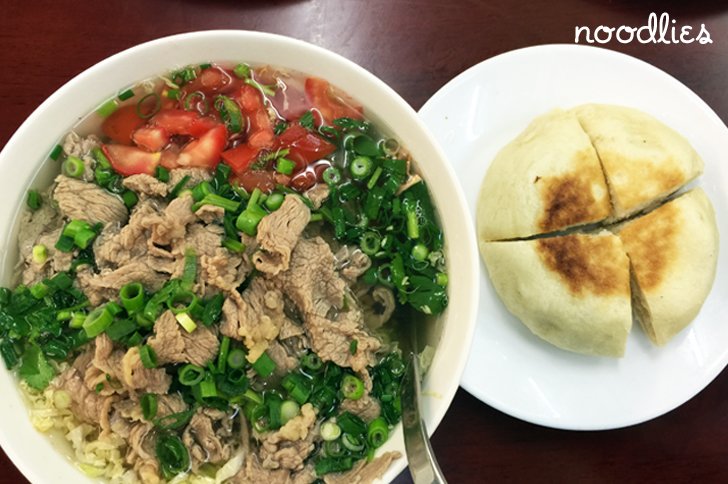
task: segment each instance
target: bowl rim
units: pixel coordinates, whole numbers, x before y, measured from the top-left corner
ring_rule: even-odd
[[[199,46],[222,41],[273,47],[275,58],[291,57],[291,53],[299,52],[316,59],[309,69],[295,69],[306,73],[319,75],[352,94],[365,105],[374,104],[380,107],[372,114],[400,137],[401,132],[389,125],[388,120],[395,117],[407,127],[405,146],[412,152],[418,166],[422,161],[432,173],[422,173],[428,184],[446,234],[446,250],[449,269],[456,267],[459,273],[457,278],[450,277],[449,288],[450,305],[441,318],[451,322],[444,327],[432,367],[424,382],[423,415],[429,435],[433,433],[442,420],[457,391],[460,378],[464,370],[476,322],[479,259],[475,242],[475,232],[460,185],[444,153],[412,107],[389,86],[365,69],[342,56],[326,49],[292,37],[264,32],[241,30],[203,30],[162,37],[130,47],[104,59],[76,75],[53,93],[34,110],[9,139],[0,153],[0,168],[7,174],[0,185],[13,186],[17,196],[0,213],[0,227],[12,227],[19,215],[24,195],[36,173],[47,162],[47,152],[40,141],[29,142],[53,116],[70,121],[39,137],[57,140],[75,124],[74,118],[90,112],[102,101],[115,94],[114,89],[123,88],[127,79],[140,70],[134,62],[145,64],[167,52],[174,59],[180,48],[198,50]],[[81,481],[82,473],[56,448],[52,448],[53,455],[47,454],[48,448],[36,439],[40,436],[50,446],[50,439],[33,428],[16,380],[7,370],[0,373],[0,389],[14,389],[0,406],[0,444],[18,469],[32,482],[45,482],[48,476],[67,476]],[[392,480],[406,467],[406,455],[391,465],[383,479]],[[14,246],[7,235],[0,243],[0,269],[9,258],[7,251]],[[128,80],[128,85],[176,67],[165,57],[162,69]],[[402,442],[401,423],[383,450]],[[26,159],[43,161],[14,165],[10,162],[23,153]],[[367,100],[345,85],[349,83],[360,84]],[[14,433],[8,424],[21,413],[25,415],[22,422],[14,421]],[[62,459],[69,465],[68,469],[58,468]],[[29,430],[35,433],[24,439],[21,435]],[[74,97],[84,101],[79,104],[69,103]],[[132,67],[122,72],[118,68],[128,64]],[[34,466],[45,457],[44,466]],[[38,455],[31,459],[30,448]],[[395,448],[405,453],[403,444]],[[213,60],[224,61],[213,53]],[[190,57],[187,64],[199,61]],[[20,185],[11,180],[25,180]]]

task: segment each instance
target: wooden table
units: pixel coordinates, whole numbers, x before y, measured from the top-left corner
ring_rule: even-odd
[[[681,25],[692,25],[696,34],[703,22],[710,34],[713,44],[622,44],[613,41],[606,46],[639,57],[669,72],[696,92],[727,122],[728,97],[725,93],[728,76],[728,13],[715,2],[691,2],[690,7],[671,2],[638,2],[594,0],[571,0],[552,2],[523,1],[365,0],[170,1],[156,0],[101,1],[39,0],[28,2],[4,0],[0,22],[0,105],[4,106],[0,126],[0,144],[4,144],[20,124],[47,96],[76,74],[113,53],[154,38],[187,31],[223,28],[261,30],[289,35],[328,48],[356,62],[387,82],[417,109],[448,80],[470,66],[499,53],[531,45],[549,43],[574,43],[575,26],[643,26],[650,11],[666,11]],[[723,372],[708,388],[680,408],[656,420],[630,428],[603,432],[569,432],[543,428],[515,420],[477,401],[461,389],[432,442],[449,482],[728,482],[728,376]],[[0,459],[0,482],[26,482],[3,453]],[[395,482],[410,482],[405,472]]]

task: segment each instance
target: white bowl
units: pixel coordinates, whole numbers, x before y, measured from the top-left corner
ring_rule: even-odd
[[[414,111],[399,95],[372,74],[348,60],[326,50],[298,40],[276,35],[242,31],[208,31],[171,36],[137,46],[108,58],[75,77],[42,103],[14,134],[0,154],[0,190],[3,202],[0,214],[0,233],[5,235],[0,246],[0,284],[9,286],[16,257],[15,222],[28,189],[35,183],[48,183],[49,176],[36,176],[42,172],[49,173],[57,162],[47,161],[48,152],[78,120],[123,88],[176,67],[209,61],[226,62],[247,62],[285,67],[324,78],[353,96],[364,105],[365,111],[384,131],[394,134],[411,153],[419,171],[427,182],[445,232],[449,277],[449,307],[440,319],[442,330],[433,364],[425,380],[423,415],[430,433],[438,426],[454,396],[466,361],[474,327],[478,288],[477,270],[479,266],[474,232],[463,196],[445,156]],[[15,379],[8,371],[0,371],[0,443],[7,454],[31,482],[91,482],[74,465],[59,446],[33,428]],[[401,426],[381,451],[398,450],[404,454]],[[405,458],[397,461],[384,476],[384,481],[392,481],[406,466]]]

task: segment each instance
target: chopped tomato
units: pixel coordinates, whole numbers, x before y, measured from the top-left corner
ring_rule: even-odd
[[[171,135],[186,135],[199,138],[213,128],[221,125],[214,118],[207,116],[202,116],[196,112],[179,109],[166,109],[161,111],[151,118],[150,124],[163,128]]]
[[[249,170],[235,176],[235,181],[250,193],[256,188],[257,188],[266,193],[272,192],[275,187],[275,175],[272,171],[253,170]]]
[[[201,71],[196,79],[185,85],[182,89],[186,94],[198,91],[204,93],[208,98],[218,94],[224,94],[233,92],[242,85],[242,81],[219,66],[211,66]],[[212,98],[208,100],[212,103]]]
[[[278,137],[277,144],[277,148],[288,148],[289,152],[286,157],[297,163],[297,169],[301,169],[310,163],[321,159],[333,153],[337,148],[332,144],[297,124],[293,124]]]
[[[264,104],[263,96],[258,90],[251,86],[247,85],[243,85],[240,90],[238,100],[241,110],[248,120],[248,142],[252,147],[261,148],[269,148],[273,146],[275,137],[272,124]]]
[[[342,117],[348,117],[356,119],[363,119],[363,108],[354,104],[351,99],[346,99],[334,92],[328,81],[318,78],[312,77],[306,79],[305,86],[306,95],[310,104],[320,112],[326,122],[330,124],[334,119]]]
[[[113,145],[104,144],[102,149],[115,171],[124,176],[128,176],[138,174],[144,174],[153,175],[158,164],[159,164],[161,155],[159,152],[154,153],[150,153],[139,148],[135,147],[120,145]]]
[[[143,126],[134,131],[132,138],[135,144],[148,150],[153,152],[162,150],[170,141],[169,135],[164,128],[156,126]]]
[[[174,169],[179,167],[177,160],[179,156],[179,149],[175,144],[171,144],[161,153],[160,162],[159,164],[163,167],[169,169]]]
[[[221,155],[224,161],[232,168],[235,173],[240,174],[248,170],[249,167],[256,159],[261,150],[253,147],[248,144],[242,144],[234,148],[223,152]]]
[[[105,119],[102,125],[102,130],[104,134],[116,142],[126,145],[132,145],[132,135],[134,131],[145,123],[145,120],[138,116],[135,105],[127,105],[121,107]]]
[[[273,146],[275,140],[275,136],[272,130],[261,130],[253,132],[249,135],[248,140],[248,144],[253,147],[260,149],[265,148],[269,148]]]
[[[224,125],[218,125],[211,129],[197,139],[192,141],[184,147],[177,160],[178,166],[213,168],[219,163],[221,154],[227,143],[227,131]]]

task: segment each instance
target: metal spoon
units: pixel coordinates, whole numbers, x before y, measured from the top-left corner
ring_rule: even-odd
[[[419,361],[417,354],[416,324],[410,324],[411,330],[412,345],[409,351],[403,351],[404,355],[407,360],[407,368],[402,381],[401,391],[402,417],[405,446],[411,476],[415,484],[447,483],[440,469],[431,446],[420,410],[421,380]]]

